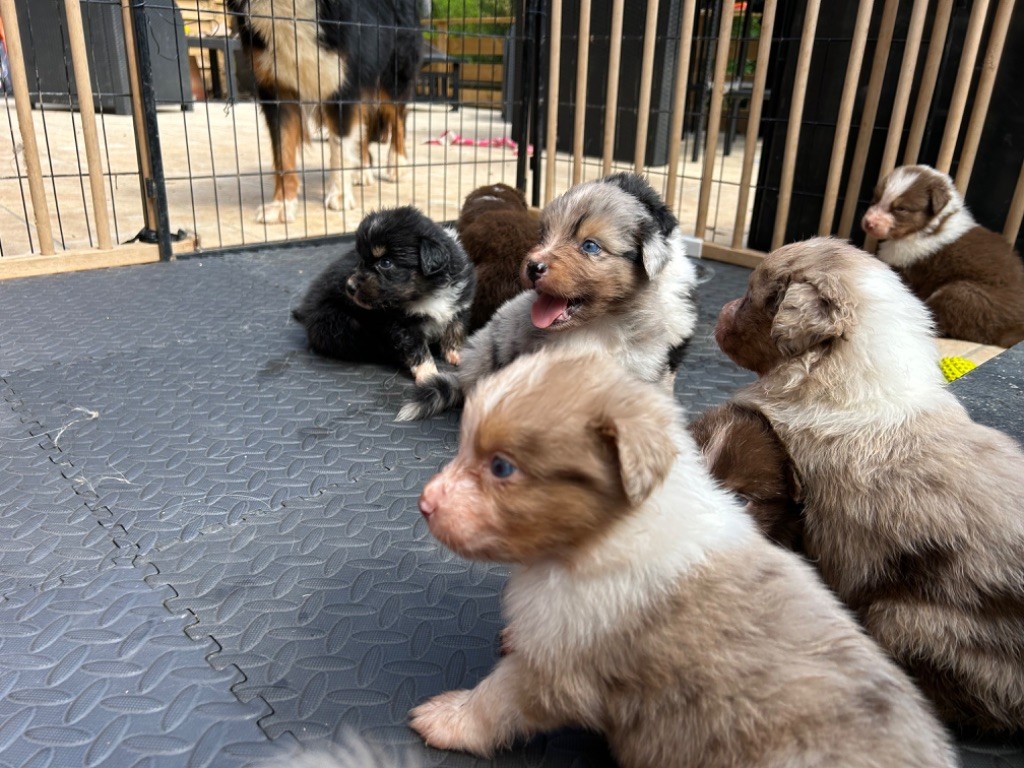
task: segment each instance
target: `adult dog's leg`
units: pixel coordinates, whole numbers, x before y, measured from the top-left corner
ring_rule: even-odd
[[[297,96],[261,88],[259,95],[270,133],[273,154],[275,187],[273,201],[258,207],[255,218],[257,222],[278,223],[294,221],[298,205],[298,193],[301,186],[301,181],[296,171],[296,155],[300,151],[305,133],[305,121]]]
[[[402,174],[404,167],[408,165],[408,160],[406,154],[406,105],[402,103],[392,103],[382,106],[389,129],[390,137],[388,157],[386,165],[382,167],[381,179],[385,181],[397,182]]]
[[[346,143],[347,132],[346,120],[351,121],[353,117],[351,105],[340,105],[336,102],[323,105],[324,119],[330,130],[330,169],[327,192],[325,198],[325,206],[331,210],[353,210],[356,204],[350,181],[350,174],[356,162],[351,147],[351,141]]]

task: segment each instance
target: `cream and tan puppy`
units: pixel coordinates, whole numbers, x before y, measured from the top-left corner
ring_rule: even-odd
[[[605,733],[622,768],[739,768],[815,766],[953,766],[947,737],[912,684],[859,629],[806,563],[764,539],[736,499],[711,479],[670,395],[662,387],[637,381],[606,356],[573,358],[553,349],[520,358],[475,388],[463,414],[460,453],[423,490],[419,506],[435,537],[464,557],[516,563],[503,603],[516,646],[475,689],[446,692],[411,710],[411,726],[431,746],[486,755],[532,733],[574,724]]]
[[[735,399],[767,416],[795,465],[804,504],[804,547],[830,587],[854,610],[870,633],[909,671],[946,719],[969,729],[1012,731],[1024,729],[1024,453],[1010,437],[975,423],[944,385],[927,310],[885,265],[840,240],[821,238],[784,247],[769,255],[752,274],[746,296],[723,307],[715,334],[721,347],[735,362],[761,375]]]

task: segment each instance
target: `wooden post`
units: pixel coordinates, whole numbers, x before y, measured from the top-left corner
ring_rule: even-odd
[[[572,177],[573,186],[582,182],[582,162],[586,113],[587,84],[590,44],[591,0],[581,0],[577,47],[576,90],[576,99],[574,119]]]
[[[676,63],[672,106],[669,135],[668,175],[665,202],[669,209],[674,208],[675,196],[679,173],[679,160],[682,148],[682,131],[684,120],[688,78],[696,4],[695,0],[684,0],[681,12],[679,32],[679,41],[676,54]],[[768,0],[774,4],[775,0]]]
[[[931,37],[919,88],[917,100],[905,151],[903,163],[907,165],[915,164],[918,159],[929,112],[933,99],[953,7],[953,0],[938,0],[933,23]]]
[[[607,86],[605,102],[605,128],[603,142],[602,174],[607,175],[611,173],[612,162],[614,150],[614,138],[617,122],[617,107],[620,71],[624,8],[624,0],[613,0],[611,22],[609,60],[607,75]]]
[[[110,250],[112,245],[106,195],[104,187],[102,165],[97,132],[91,80],[80,0],[64,0],[69,44],[78,98],[78,104],[86,153],[91,197],[93,205],[93,215],[99,250]]]
[[[760,120],[763,103],[777,4],[776,0],[766,0],[763,12],[753,87],[749,106],[742,168],[738,191],[737,207],[732,240],[732,248],[740,248],[746,224],[747,206],[752,176],[753,163],[758,137]]]
[[[13,0],[0,0],[0,17],[4,25],[11,80],[29,187],[40,250],[43,255],[50,255],[55,252],[47,201],[43,185],[43,178],[31,109],[30,97],[17,12]]]
[[[948,115],[935,168],[946,173],[950,172],[964,114],[978,52],[989,5],[989,0],[974,0],[974,2],[965,37],[964,47],[958,72],[950,102]]]
[[[835,234],[842,238],[849,238],[851,232],[864,172],[864,168],[877,113],[881,92],[882,83],[887,66],[899,0],[886,0],[883,10],[867,90],[867,94],[863,110],[839,225]]]
[[[971,115],[959,160],[956,178],[956,185],[962,194],[966,194],[990,103],[995,81],[1016,0],[1000,0],[994,16],[988,46],[977,86]]]
[[[705,154],[703,163],[695,229],[695,237],[704,238],[710,199],[712,178],[719,134],[721,120],[724,86],[728,61],[734,11],[734,4],[728,0],[722,4],[719,32],[717,43],[712,94],[709,109]]]
[[[644,40],[642,55],[642,63],[634,160],[634,169],[637,174],[643,171],[646,152],[647,139],[651,98],[659,0],[648,0],[646,14]]]
[[[907,112],[909,105],[910,91],[914,76],[929,0],[914,0],[896,92],[894,98],[889,126],[878,175],[880,179],[889,174],[895,167]],[[864,251],[873,252],[877,242],[869,235],[864,244]]]
[[[157,228],[157,215],[153,199],[147,192],[147,180],[152,178],[152,174],[147,137],[146,136],[133,21],[130,4],[130,0],[121,0],[122,19],[128,76],[129,89],[132,108],[133,125],[140,179],[140,191],[146,228],[155,232]]]
[[[803,108],[814,43],[814,38],[820,6],[820,0],[808,0],[806,8],[792,96],[792,101],[788,121],[777,209],[771,249],[779,248],[783,243],[791,201]]]
[[[545,169],[544,204],[548,202],[554,197],[555,175],[557,159],[557,136],[560,56],[562,20],[562,0],[552,0],[551,5],[550,42],[548,78],[548,92],[546,108]]]
[[[819,223],[818,233],[823,236],[831,234],[843,166],[846,155],[854,104],[856,98],[873,8],[875,0],[861,0],[855,22],[850,54],[837,119],[830,164],[825,188],[823,205]]]
[[[1022,165],[1015,191],[1011,201],[1003,233],[1007,241],[1012,245],[1017,239],[1024,216],[1024,162]]]

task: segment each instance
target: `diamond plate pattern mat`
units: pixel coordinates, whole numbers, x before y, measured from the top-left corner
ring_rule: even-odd
[[[313,357],[287,310],[342,244],[0,283],[5,320],[0,332],[0,606],[0,766],[234,766],[272,757],[269,740],[310,743],[354,729],[376,742],[406,747],[426,766],[611,766],[601,739],[573,732],[551,735],[488,762],[424,749],[404,724],[412,703],[451,686],[473,684],[494,664],[503,568],[459,561],[430,538],[414,507],[419,489],[457,448],[457,414],[418,424],[394,424],[393,418],[411,383],[405,375],[381,368],[341,364]],[[704,261],[709,280],[699,287],[701,323],[684,359],[676,392],[691,414],[726,398],[750,378],[719,353],[710,334],[720,305],[743,292],[748,270]],[[1021,766],[1011,746],[980,746],[965,758],[970,768]],[[60,307],[60,323],[39,323],[40,312]]]
[[[260,704],[244,704],[231,694],[230,687],[243,679],[234,667],[216,671],[204,659],[217,648],[210,640],[199,644],[182,634],[187,616],[170,614],[161,602],[170,590],[155,590],[144,583],[132,565],[121,565],[100,573],[66,580],[59,590],[15,593],[0,606],[0,765],[40,768],[149,766],[156,767],[244,766],[276,754],[276,749],[262,734],[256,721],[268,711]]]

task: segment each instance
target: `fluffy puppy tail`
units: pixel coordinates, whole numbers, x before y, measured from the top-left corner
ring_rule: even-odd
[[[458,379],[453,373],[441,372],[428,379],[425,383],[414,388],[412,400],[403,406],[396,417],[396,421],[411,421],[423,419],[437,415],[460,405],[464,399],[463,391]]]

